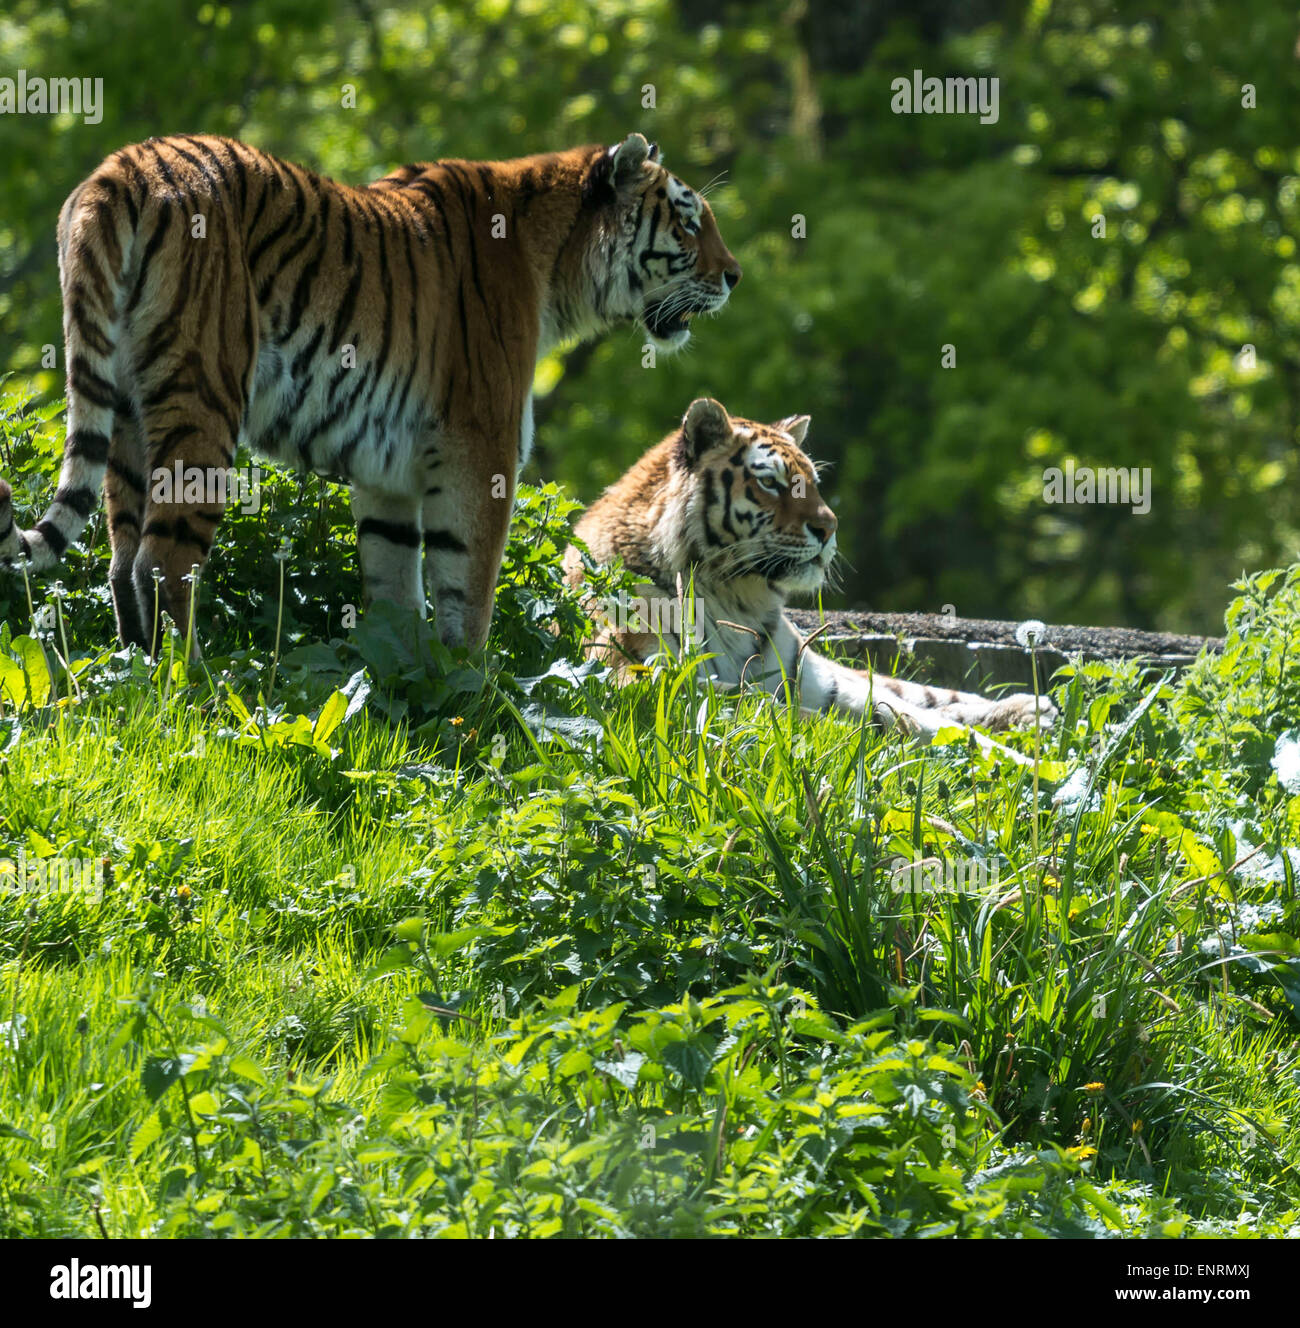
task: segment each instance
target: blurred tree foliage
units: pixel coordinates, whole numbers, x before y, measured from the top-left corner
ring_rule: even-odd
[[[711,199],[747,277],[720,321],[700,324],[688,352],[643,370],[637,334],[622,333],[540,365],[538,472],[589,500],[705,392],[753,418],[811,412],[813,453],[833,463],[824,486],[841,519],[846,604],[1123,623],[1214,630],[1232,577],[1294,556],[1300,546],[1296,443],[1300,391],[1300,270],[1294,240],[1300,193],[1293,110],[1300,101],[1296,16],[1285,6],[1073,0],[890,0],[846,6],[838,0],[532,0],[391,4],[378,0],[255,0],[181,8],[169,0],[9,0],[0,23],[0,73],[104,78],[103,120],[0,115],[0,361],[57,395],[62,374],[39,371],[41,345],[61,340],[53,227],[63,197],[105,154],[129,141],[180,130],[228,133],[350,181],[368,181],[401,162],[446,156],[498,157],[645,132],[663,144],[667,163],[698,187],[721,175]],[[1043,470],[1069,457],[1081,465],[1151,467],[1152,510],[1044,504]],[[1000,117],[892,114],[890,81],[909,72],[999,78]],[[956,347],[956,367],[941,368],[943,345]]]

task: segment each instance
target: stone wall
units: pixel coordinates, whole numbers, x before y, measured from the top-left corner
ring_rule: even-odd
[[[1031,651],[1017,642],[1018,623],[923,614],[888,614],[853,612],[818,613],[794,610],[790,615],[805,636],[825,624],[816,641],[817,649],[883,673],[899,673],[938,685],[976,690],[1004,684],[1032,686]],[[1141,658],[1152,673],[1187,667],[1203,649],[1222,650],[1222,639],[1113,628],[1046,625],[1038,656],[1040,683],[1062,664],[1080,657],[1085,660]]]

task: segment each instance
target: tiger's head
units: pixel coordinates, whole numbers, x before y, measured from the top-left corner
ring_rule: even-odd
[[[823,584],[836,553],[836,517],[819,493],[816,467],[801,447],[811,419],[806,415],[787,417],[770,426],[731,416],[718,401],[702,397],[690,404],[672,448],[671,467],[688,478],[685,511],[674,540],[689,550],[689,561],[697,567],[697,584],[717,592],[745,589],[775,593],[783,601],[789,596],[815,593]]]
[[[600,151],[591,162],[583,187],[584,201],[611,214],[612,225],[605,231],[612,241],[612,251],[600,254],[603,273],[597,284],[597,312],[613,321],[639,322],[660,350],[677,350],[690,339],[689,318],[721,309],[741,277],[741,268],[721,238],[712,210],[701,196],[662,166],[658,146],[635,132],[620,143]]]

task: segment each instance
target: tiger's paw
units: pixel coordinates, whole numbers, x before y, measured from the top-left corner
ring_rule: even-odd
[[[1058,711],[1050,699],[1026,693],[1010,694],[991,703],[989,713],[982,723],[991,730],[1004,730],[1014,728],[1032,728],[1049,729],[1058,716]]]

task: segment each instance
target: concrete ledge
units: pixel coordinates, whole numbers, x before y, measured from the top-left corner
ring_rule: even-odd
[[[818,648],[881,673],[902,673],[936,685],[977,690],[998,685],[1032,686],[1031,652],[1015,640],[1019,623],[922,614],[888,614],[857,612],[831,612],[820,618],[815,612],[792,610],[790,616],[802,632],[809,634],[824,623],[826,628],[817,639]],[[1221,651],[1223,639],[1115,628],[1048,625],[1037,655],[1040,682],[1065,663],[1075,659],[1092,660],[1140,659],[1149,673],[1188,667],[1202,650]]]

